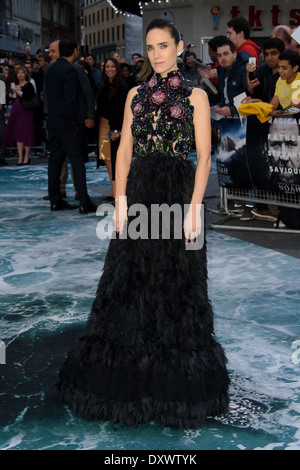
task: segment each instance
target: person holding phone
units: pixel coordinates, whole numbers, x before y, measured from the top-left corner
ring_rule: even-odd
[[[256,65],[250,64],[246,67],[249,73],[248,78],[248,91],[252,98],[259,99],[264,102],[270,102],[274,95],[277,81],[279,78],[279,71],[278,60],[280,55],[284,50],[284,44],[282,40],[278,38],[271,38],[264,42],[262,49],[263,49],[264,61],[256,71]]]

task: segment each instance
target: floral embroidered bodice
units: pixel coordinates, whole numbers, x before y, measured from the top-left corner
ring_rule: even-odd
[[[152,153],[157,153],[172,157],[187,159],[190,153],[193,140],[193,107],[190,103],[189,97],[193,89],[187,86],[180,72],[177,70],[169,73],[166,78],[162,78],[159,74],[154,74],[149,81],[144,83],[138,88],[137,93],[132,100],[131,107],[133,115],[132,132],[134,139],[134,157],[146,156]]]

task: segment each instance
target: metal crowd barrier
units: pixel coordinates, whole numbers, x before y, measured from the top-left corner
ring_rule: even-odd
[[[285,228],[279,228],[275,227],[271,228],[252,226],[251,227],[247,226],[224,225],[226,222],[235,217],[240,217],[242,214],[236,214],[230,211],[228,207],[228,201],[232,200],[257,203],[276,206],[277,207],[286,207],[300,210],[300,200],[299,195],[269,192],[257,189],[246,190],[242,189],[232,189],[220,187],[220,205],[219,210],[208,209],[209,212],[226,216],[215,224],[211,224],[209,228],[216,229],[223,229],[245,231],[255,231],[281,233],[300,233],[300,230]]]

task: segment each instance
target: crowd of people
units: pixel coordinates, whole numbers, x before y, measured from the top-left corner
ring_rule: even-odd
[[[270,37],[259,47],[250,37],[251,29],[248,22],[245,18],[239,17],[228,21],[226,36],[216,36],[208,42],[212,65],[196,67],[198,60],[193,60],[193,76],[196,77],[196,70],[201,78],[197,77],[198,84],[205,88],[206,84],[202,79],[208,79],[216,86],[217,94],[207,89],[212,107],[216,114],[222,116],[233,116],[239,113],[235,98],[245,95],[242,103],[259,103],[269,105],[261,108],[270,116],[275,117],[280,115],[288,109],[294,106],[296,114],[298,107],[300,113],[300,46],[292,37],[293,30],[284,24],[274,28]],[[239,212],[241,221],[249,221],[256,217],[278,223],[278,209],[261,204],[255,206],[253,203],[241,204],[236,202],[231,202],[230,211]],[[300,162],[296,162],[290,157],[291,163],[284,161],[281,166],[289,165],[299,168]],[[282,153],[282,159],[286,159],[286,153]],[[188,73],[191,80],[191,69]]]
[[[85,178],[79,175],[79,170],[74,170],[74,164],[80,159],[81,173],[86,173],[81,165],[88,161],[89,144],[95,144],[97,149],[97,167],[105,164],[111,181],[111,191],[108,199],[114,199],[115,159],[120,139],[125,102],[128,91],[138,83],[138,75],[143,65],[144,57],[139,53],[133,53],[131,65],[120,58],[117,52],[111,52],[107,60],[96,63],[95,57],[91,54],[80,57],[76,42],[70,40],[56,40],[51,43],[47,52],[38,50],[34,59],[29,57],[24,61],[13,58],[0,60],[0,80],[5,83],[5,103],[0,105],[0,166],[7,165],[6,156],[17,151],[17,166],[30,165],[32,147],[42,147],[44,153],[57,155],[56,140],[52,130],[58,126],[59,119],[63,117],[59,125],[68,127],[76,121],[76,141],[78,150],[74,144],[72,149],[64,150],[65,156],[59,176],[59,196],[44,195],[45,200],[50,199],[52,211],[73,207],[62,200],[66,197],[66,184],[68,175],[67,156],[72,161],[72,176],[75,192],[75,199],[80,200],[79,192],[85,188]],[[69,83],[70,88],[60,98],[57,90],[52,90],[51,84],[56,81],[52,78],[47,87],[47,78],[49,71],[51,76],[53,66],[59,59],[70,64],[76,71]],[[80,206],[83,213],[96,209],[88,198],[85,190],[84,204]],[[53,189],[54,170],[49,158],[50,166],[49,175],[49,194]],[[59,115],[58,107],[67,101],[72,106],[78,100],[71,113],[64,107]],[[81,155],[74,161],[72,154],[77,153]],[[59,156],[58,167],[61,162]]]
[[[52,211],[73,207],[64,200],[68,175],[67,156],[72,161],[70,154],[80,154],[82,173],[84,164],[88,159],[88,143],[95,143],[97,150],[97,167],[105,165],[111,181],[111,190],[109,198],[114,199],[114,190],[116,155],[121,134],[123,114],[127,92],[147,77],[147,59],[137,53],[132,55],[132,63],[121,60],[117,52],[112,52],[106,60],[96,64],[95,58],[90,54],[80,57],[76,44],[70,40],[52,41],[47,52],[39,50],[33,60],[29,57],[23,62],[16,59],[0,59],[0,80],[5,81],[6,105],[0,105],[0,165],[6,165],[5,150],[17,147],[18,166],[30,164],[31,147],[43,146],[50,155],[58,154],[57,168],[49,167],[49,194],[43,198],[50,199]],[[227,22],[227,31],[209,40],[207,49],[212,63],[204,64],[191,49],[192,45],[188,44],[178,61],[178,66],[187,83],[204,88],[208,94],[213,111],[222,116],[232,116],[239,113],[233,99],[244,92],[247,96],[247,101],[260,101],[272,104],[274,117],[279,110],[300,103],[292,103],[293,83],[300,80],[300,46],[292,37],[292,29],[284,25],[275,27],[270,37],[261,47],[250,38],[251,29],[246,18],[238,17]],[[68,94],[71,110],[60,109],[57,100],[66,98],[52,88],[58,68],[52,67],[60,59],[67,61],[74,69]],[[77,149],[67,149],[64,143],[57,149],[54,144],[58,138],[52,131],[60,118],[60,111],[66,120],[60,125],[68,127],[68,121],[76,123],[77,135]],[[81,211],[95,210],[86,193],[85,182],[78,177],[79,169],[74,170],[74,156],[72,166],[72,175],[76,199],[82,199]],[[51,181],[54,177],[56,190],[55,196]],[[249,210],[242,220],[249,220]]]

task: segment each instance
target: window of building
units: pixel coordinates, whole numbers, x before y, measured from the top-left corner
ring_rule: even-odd
[[[111,30],[107,29],[107,41],[109,44],[110,40],[110,31]]]

